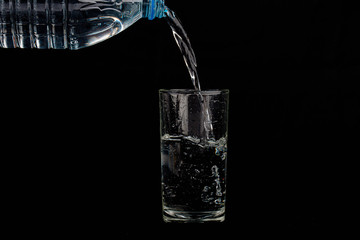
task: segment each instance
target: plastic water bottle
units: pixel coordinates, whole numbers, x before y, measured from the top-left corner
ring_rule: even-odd
[[[58,49],[78,49],[90,46],[105,40],[119,33],[127,28],[141,18],[147,18],[150,20],[163,17],[165,14],[164,0],[0,0],[0,47],[7,48],[30,48],[47,49],[51,48]]]

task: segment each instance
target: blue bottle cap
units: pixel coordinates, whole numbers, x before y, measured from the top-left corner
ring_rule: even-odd
[[[155,0],[151,0],[150,6],[149,9],[149,13],[148,18],[149,20],[153,20],[155,18],[156,12],[156,7]]]

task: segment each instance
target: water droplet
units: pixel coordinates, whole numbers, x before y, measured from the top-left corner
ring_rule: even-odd
[[[208,192],[210,188],[209,186],[204,186],[203,191],[204,192]]]
[[[211,169],[212,171],[212,176],[218,176],[218,168],[215,164],[214,167],[213,165]]]
[[[215,148],[215,154],[216,156],[220,156],[220,152],[218,148]]]
[[[214,198],[210,196],[205,193],[202,193],[201,196],[202,201],[208,203],[214,200]]]
[[[215,199],[214,203],[217,204],[222,204],[223,202],[221,198],[216,198],[218,199]]]

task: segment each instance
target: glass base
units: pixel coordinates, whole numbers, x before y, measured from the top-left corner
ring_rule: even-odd
[[[168,223],[172,222],[193,223],[214,222],[223,222],[225,219],[225,208],[215,211],[185,211],[173,210],[170,208],[165,208],[163,212],[163,218],[164,222]]]

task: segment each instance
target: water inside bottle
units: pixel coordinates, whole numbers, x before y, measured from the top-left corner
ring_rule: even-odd
[[[197,63],[195,54],[190,41],[184,28],[180,20],[176,15],[174,11],[166,7],[165,12],[167,16],[166,19],[173,33],[174,38],[182,54],[190,76],[193,85],[195,90],[196,90],[200,100],[204,117],[204,121],[203,125],[205,130],[206,137],[205,135],[206,141],[213,137],[213,128],[209,111],[209,103],[205,101],[205,100],[201,92],[201,87],[198,73],[197,68]]]

